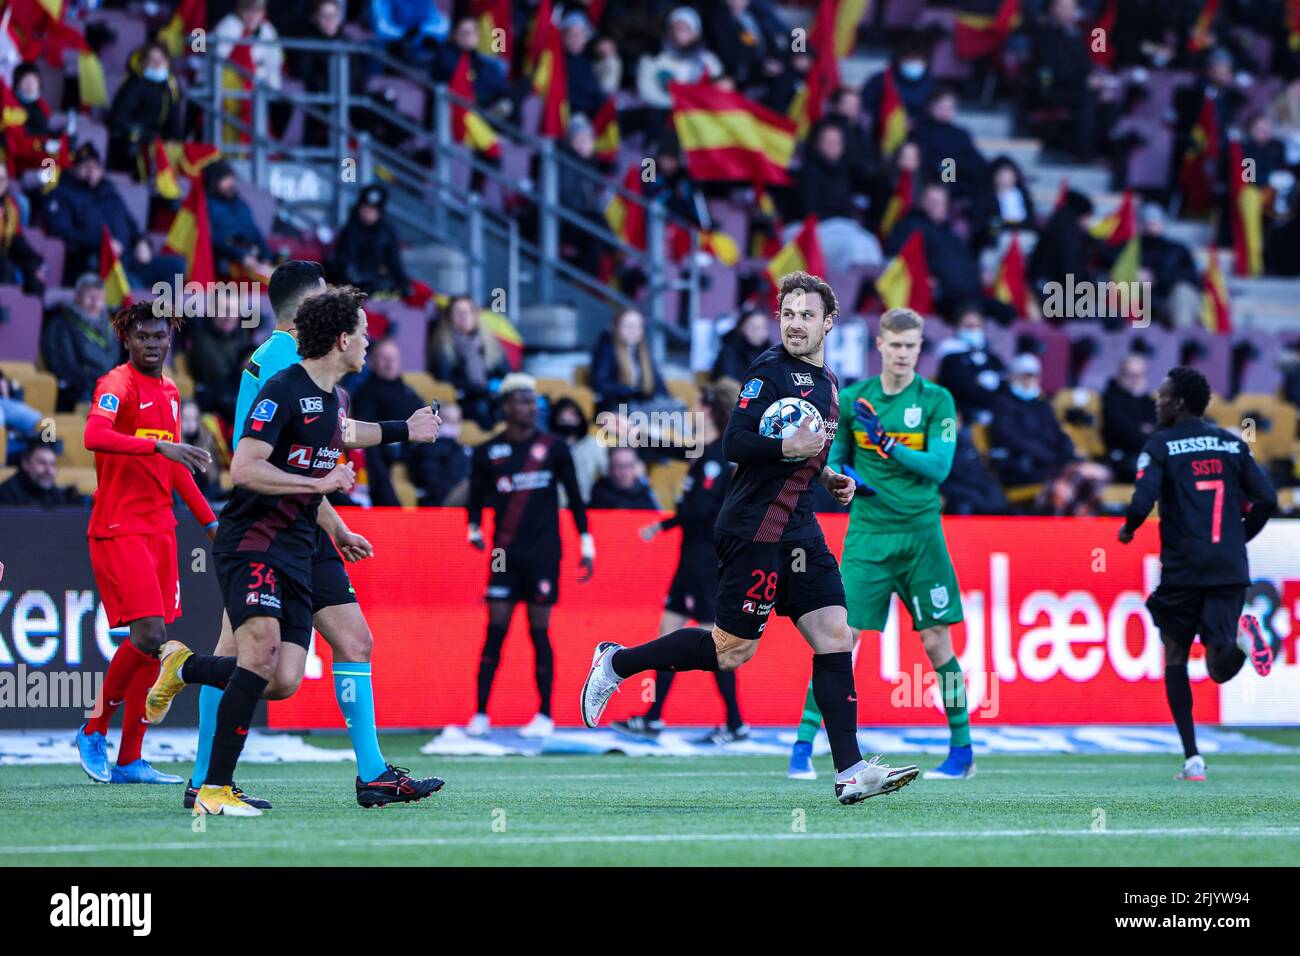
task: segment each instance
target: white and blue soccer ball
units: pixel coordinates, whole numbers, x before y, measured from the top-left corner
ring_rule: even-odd
[[[770,404],[760,419],[759,432],[762,436],[782,440],[795,434],[806,417],[811,420],[813,433],[821,432],[824,426],[822,415],[814,405],[805,399],[797,398],[782,398]],[[797,458],[782,459],[789,462],[804,460]]]

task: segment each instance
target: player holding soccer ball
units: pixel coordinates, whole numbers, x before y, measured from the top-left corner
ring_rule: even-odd
[[[848,623],[855,631],[884,629],[894,593],[907,607],[927,655],[937,674],[950,730],[950,751],[944,763],[925,774],[925,779],[963,779],[975,774],[963,675],[951,645],[950,627],[963,619],[959,587],[941,527],[939,486],[947,476],[954,458],[957,426],[954,402],[948,390],[915,375],[923,337],[923,318],[911,309],[891,309],[882,316],[876,343],[882,357],[882,374],[859,382],[840,393],[840,415],[851,427],[839,429],[830,453],[830,465],[857,474],[878,493],[854,498],[843,558],[843,571],[848,597]],[[790,778],[816,778],[811,761],[812,745],[822,716],[810,688],[789,767]]]
[[[1158,499],[1160,511],[1161,581],[1146,603],[1165,648],[1165,682],[1168,701],[1185,750],[1185,765],[1174,779],[1204,782],[1207,770],[1196,744],[1191,691],[1187,665],[1191,645],[1198,634],[1205,648],[1207,672],[1214,683],[1222,684],[1237,674],[1248,657],[1259,675],[1269,674],[1274,654],[1255,616],[1241,614],[1250,579],[1246,543],[1258,534],[1276,507],[1276,495],[1243,439],[1202,420],[1211,395],[1207,379],[1193,368],[1174,367],[1157,391],[1156,407],[1159,429],[1149,437],[1138,459],[1136,488],[1118,536],[1121,543],[1128,545]]]
[[[837,379],[824,363],[824,341],[838,314],[833,290],[820,278],[798,271],[782,278],[778,296],[782,344],[762,353],[751,366],[723,438],[726,457],[738,465],[714,529],[718,563],[714,628],[683,627],[634,649],[607,640],[597,645],[580,700],[584,724],[594,728],[618,684],[643,670],[735,670],[753,656],[772,610],[791,619],[813,649],[813,691],[825,721],[836,770],[835,794],[846,805],[901,788],[918,775],[917,767],[890,768],[875,758],[864,762],[857,742],[857,698],[851,660],[853,634],[846,621],[845,596],[839,568],[811,509],[812,481],[819,481],[846,505],[855,495],[855,481],[826,466],[828,436],[833,436],[839,420]],[[798,427],[782,427],[775,417]]]

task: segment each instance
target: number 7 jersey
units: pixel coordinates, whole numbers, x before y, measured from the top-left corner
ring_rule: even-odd
[[[1249,445],[1239,437],[1202,420],[1189,420],[1152,434],[1137,461],[1137,485],[1126,515],[1126,526],[1137,529],[1158,500],[1163,585],[1191,588],[1250,584],[1245,544],[1260,530],[1277,503],[1275,493],[1250,453]]]

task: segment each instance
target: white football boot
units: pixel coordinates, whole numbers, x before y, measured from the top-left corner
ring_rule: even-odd
[[[474,714],[464,731],[467,736],[474,737],[483,737],[487,736],[491,728],[488,716],[483,712]]]
[[[582,689],[580,704],[584,724],[589,728],[595,728],[610,698],[622,681],[613,671],[609,660],[616,651],[623,649],[623,645],[613,642],[600,642],[594,650],[591,667]]]
[[[518,732],[520,736],[526,738],[542,738],[550,736],[554,729],[554,721],[548,716],[538,713],[523,727]]]
[[[1198,782],[1206,782],[1206,767],[1203,757],[1198,754],[1185,760],[1182,770],[1175,776],[1175,780]]]
[[[896,768],[880,763],[882,755],[877,754],[868,761],[864,761],[835,776],[835,794],[842,804],[853,804],[874,796],[895,791],[908,784],[920,774],[920,768],[914,765]]]

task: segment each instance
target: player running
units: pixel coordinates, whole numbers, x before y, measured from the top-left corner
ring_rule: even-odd
[[[317,514],[318,530],[312,569],[313,624],[332,649],[335,696],[349,734],[358,765],[357,798],[362,806],[391,802],[420,789],[417,785],[404,790],[402,779],[406,771],[386,763],[379,745],[374,714],[371,665],[372,637],[341,558],[356,562],[374,553],[368,540],[350,530],[328,500],[322,500]],[[320,264],[296,259],[278,266],[267,289],[278,322],[276,330],[253,354],[243,372],[237,401],[234,446],[237,450],[261,384],[300,360],[294,320],[303,301],[326,287]],[[198,751],[184,801],[185,809],[192,809],[199,788],[205,781],[223,686],[206,684],[200,688]],[[282,646],[275,676],[266,690],[266,699],[284,699],[296,692],[306,670],[307,646],[289,642]],[[201,670],[201,659],[190,662],[184,654],[173,659],[168,648],[164,651],[164,675],[150,701],[158,721],[179,688]],[[430,441],[436,434],[429,409],[423,409],[404,424],[410,440]],[[235,644],[228,614],[223,616],[223,631],[214,654],[234,658]],[[270,809],[269,801],[246,796],[242,798],[260,809]],[[380,423],[380,427],[400,434],[403,423]]]
[[[659,628],[660,635],[677,630],[693,619],[701,628],[712,631],[715,614],[714,588],[716,580],[717,560],[713,544],[713,530],[734,470],[724,451],[722,439],[733,407],[739,399],[739,384],[725,380],[701,393],[699,413],[701,454],[690,465],[674,515],[641,529],[642,540],[650,541],[658,533],[678,527],[682,529],[679,562],[668,593]],[[738,703],[735,671],[716,670],[715,679],[726,710],[726,726],[716,728],[696,743],[720,745],[747,739],[750,731],[743,721]],[[675,676],[673,669],[656,672],[654,699],[647,713],[612,722],[613,729],[632,736],[655,740],[663,729],[662,711]]]
[[[274,681],[281,687],[297,687],[312,630],[319,529],[316,518],[323,497],[335,491],[348,492],[356,480],[344,457],[345,449],[418,438],[416,428],[436,434],[439,421],[427,407],[407,422],[363,423],[346,417],[346,394],[336,386],[344,375],[362,369],[368,341],[361,293],[351,288],[321,290],[302,303],[296,315],[300,361],[271,377],[258,393],[230,468],[235,491],[221,518],[214,551],[227,614],[233,627],[237,657],[195,655],[178,643],[165,655],[163,671],[150,696],[150,706],[165,710],[183,683],[224,684],[206,778],[194,801],[194,812],[256,817],[262,810],[239,797],[233,787],[233,773],[257,704]],[[370,785],[357,780],[357,802],[366,807],[422,799],[444,786],[440,778],[413,779],[403,770],[390,766]],[[374,707],[360,674],[349,684],[370,710]]]
[[[480,525],[484,506],[491,504],[495,518],[490,576],[486,596],[489,612],[486,638],[478,669],[476,711],[465,732],[474,737],[489,733],[488,704],[505,637],[516,605],[525,602],[535,661],[535,678],[539,700],[538,712],[519,732],[524,737],[547,737],[554,728],[552,713],[553,653],[548,631],[551,611],[557,599],[561,553],[558,487],[563,486],[576,528],[581,536],[580,583],[585,583],[593,573],[595,550],[571,455],[565,442],[537,429],[537,399],[533,377],[515,372],[504,377],[498,390],[506,426],[502,433],[473,449],[468,506],[468,542],[479,551],[485,547]]]
[[[963,620],[960,591],[941,526],[940,484],[947,478],[954,457],[957,427],[954,402],[949,391],[915,374],[923,338],[923,318],[911,309],[891,309],[882,316],[875,344],[882,355],[882,374],[847,387],[840,395],[840,418],[850,424],[836,433],[828,465],[860,477],[876,494],[859,494],[852,505],[842,564],[848,603],[848,624],[856,631],[883,631],[895,593],[906,607],[938,679],[950,732],[949,756],[937,767],[925,773],[924,779],[964,779],[975,774],[962,670],[951,644],[950,627]],[[787,774],[793,779],[816,779],[810,755],[822,718],[810,685]]]
[[[1236,675],[1248,657],[1258,675],[1269,674],[1273,653],[1255,617],[1241,614],[1250,579],[1246,543],[1258,534],[1276,507],[1276,495],[1242,439],[1202,419],[1211,395],[1207,379],[1195,369],[1180,367],[1172,369],[1157,391],[1156,405],[1159,429],[1149,437],[1138,459],[1136,488],[1117,538],[1127,545],[1158,500],[1161,549],[1161,581],[1146,603],[1165,648],[1165,685],[1170,708],[1184,748],[1185,763],[1175,780],[1205,781],[1206,765],[1196,745],[1192,697],[1187,664],[1191,645],[1199,633],[1211,681],[1222,684]]]
[[[919,775],[917,767],[890,768],[878,756],[864,762],[858,745],[856,723],[857,699],[851,660],[853,635],[846,621],[845,594],[838,566],[811,508],[811,481],[818,480],[841,502],[848,505],[856,491],[854,480],[827,467],[827,434],[834,435],[838,422],[838,381],[824,362],[824,340],[838,313],[834,293],[822,279],[797,271],[782,278],[778,295],[782,344],[766,351],[752,363],[723,438],[727,458],[738,465],[716,525],[714,542],[718,560],[715,627],[684,627],[633,649],[608,640],[597,645],[580,700],[585,725],[595,727],[612,693],[622,681],[646,669],[733,671],[753,656],[772,609],[791,619],[813,649],[813,691],[824,718],[836,769],[835,796],[846,805],[901,788]],[[781,398],[811,402],[826,425],[815,432],[811,415],[804,415],[794,435],[779,439],[759,434],[764,410]]]
[[[180,327],[181,319],[155,316],[151,304],[142,303],[116,311],[111,323],[129,358],[102,377],[96,385],[85,431],[85,448],[94,452],[97,484],[88,532],[90,559],[110,627],[129,626],[129,637],[113,654],[93,716],[77,731],[76,742],[83,771],[99,783],[180,784],[183,778],[159,772],[140,756],[146,728],[145,705],[147,691],[159,670],[157,657],[166,639],[166,627],[182,613],[172,492],[177,491],[210,537],[215,536],[216,518],[194,481],[191,471],[203,468],[210,460],[209,452],[175,440],[179,433],[179,394],[175,383],[161,372],[169,350],[171,331]],[[106,734],[112,716],[124,703],[122,737],[115,765],[108,765]]]

